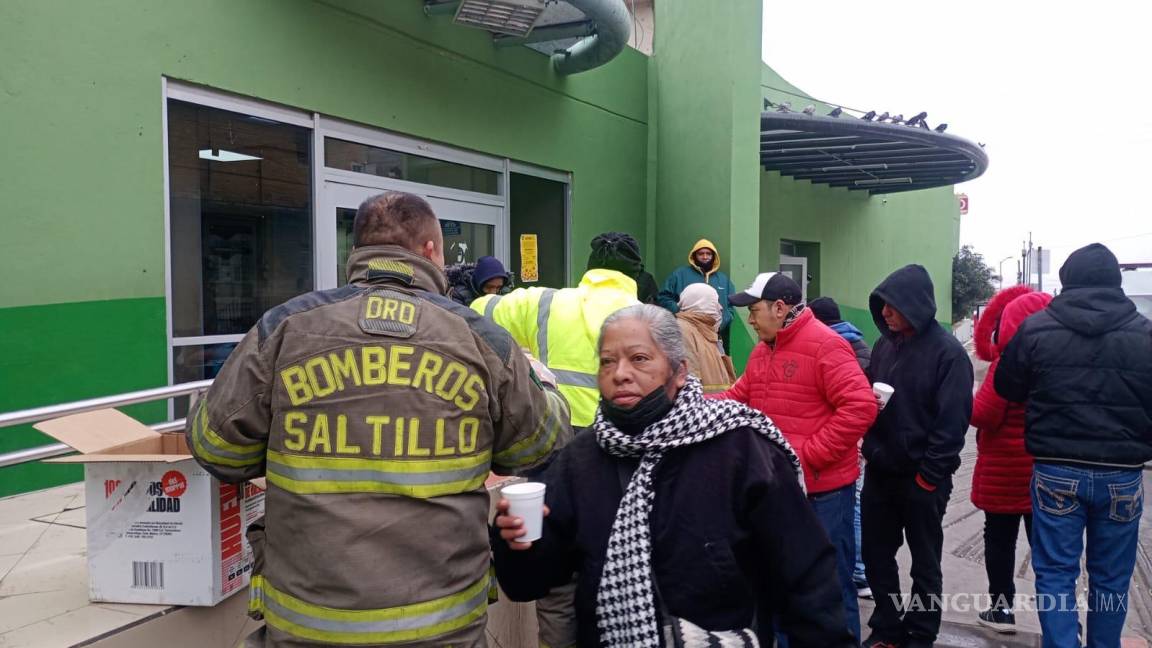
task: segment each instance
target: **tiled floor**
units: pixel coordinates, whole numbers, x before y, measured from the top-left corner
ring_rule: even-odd
[[[38,648],[71,646],[113,633],[149,617],[159,617],[179,609],[173,606],[134,605],[88,602],[84,494],[82,483],[56,488],[0,499],[0,648]],[[492,475],[486,484],[490,489],[518,479]],[[219,643],[205,638],[205,643],[191,642],[198,648]],[[506,627],[500,636],[517,636],[518,632]],[[243,617],[244,604],[242,600],[233,616]],[[210,609],[192,610],[193,615],[211,614]],[[136,630],[115,637],[127,637],[142,631]],[[236,631],[229,630],[228,637],[236,636]],[[235,599],[246,598],[239,593]]]
[[[161,606],[92,603],[88,601],[87,572],[85,555],[84,500],[82,483],[0,499],[0,646],[11,648],[30,646],[67,646],[99,636],[170,608]]]
[[[170,606],[93,603],[88,602],[83,485],[76,484],[23,495],[0,499],[0,648],[69,646],[111,633],[151,616],[175,610]],[[946,519],[945,571],[947,592],[979,592],[985,587],[980,536],[982,518],[967,499],[974,448],[969,447],[964,455],[964,466],[955,478],[956,488]],[[1017,617],[1022,635],[1011,641],[975,626],[975,613],[946,613],[940,645],[972,647],[1034,646],[1038,624],[1034,614],[1024,613]],[[1151,626],[1150,621],[1152,567],[1141,558],[1133,584],[1133,606],[1128,619],[1133,641]],[[1152,556],[1152,497],[1146,503],[1141,556]],[[1031,593],[1031,573],[1025,566],[1018,581],[1022,591]],[[1020,542],[1019,564],[1028,565],[1027,544]],[[491,490],[505,479],[492,477],[487,485]],[[233,614],[239,619],[244,615],[241,601]],[[509,645],[530,643],[517,636]],[[865,604],[862,611],[865,622],[871,606]],[[517,627],[510,635],[524,635],[524,629]],[[1147,485],[1152,493],[1152,471]],[[212,614],[204,608],[195,614]],[[907,568],[907,557],[902,555],[902,564]],[[513,625],[518,626],[525,621],[520,617]],[[240,630],[229,630],[229,638]],[[202,620],[192,623],[202,628]]]

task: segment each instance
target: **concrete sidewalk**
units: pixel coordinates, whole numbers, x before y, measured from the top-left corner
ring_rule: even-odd
[[[970,429],[959,470],[954,476],[954,488],[944,520],[944,549],[943,553],[944,593],[961,602],[978,603],[987,599],[987,581],[984,565],[983,528],[984,514],[970,502],[972,474],[976,457],[975,429]],[[1147,647],[1152,640],[1152,495],[1152,469],[1146,469],[1144,511],[1141,521],[1136,566],[1130,588],[1125,637],[1131,637],[1124,647]],[[976,616],[980,609],[947,609],[943,615],[944,622],[936,645],[941,648],[1009,648],[1039,646],[1040,624],[1035,612],[1020,609],[1016,614],[1018,635],[1000,635],[977,624]],[[1017,548],[1016,591],[1035,600],[1035,583],[1028,542],[1021,527]],[[908,593],[910,557],[905,546],[899,553],[903,592]],[[871,601],[861,601],[861,615],[865,638],[868,634],[867,620],[871,613]],[[977,386],[986,374],[987,364],[975,359]],[[1087,595],[1087,576],[1082,564],[1079,590]]]
[[[954,477],[954,489],[944,521],[945,532],[943,557],[944,593],[961,602],[978,602],[987,599],[987,580],[984,568],[983,513],[972,505],[970,499],[972,470],[975,462],[975,442],[971,439],[962,456],[963,464]],[[940,634],[936,646],[940,648],[1018,648],[1040,646],[1040,624],[1035,612],[1020,609],[1016,615],[1018,634],[1000,635],[978,624],[976,618],[979,609],[968,609],[946,609]],[[1136,567],[1129,592],[1130,604],[1126,622],[1126,648],[1147,648],[1152,640],[1152,505],[1146,496],[1142,519]],[[1034,601],[1035,582],[1031,567],[1031,553],[1022,528],[1017,549],[1017,591]],[[908,593],[910,557],[905,546],[899,554],[903,592]],[[872,601],[861,600],[861,620],[865,638],[868,633],[867,622],[872,610]],[[1152,494],[1152,471],[1145,470],[1145,491]],[[1082,565],[1080,591],[1087,592],[1087,577]]]

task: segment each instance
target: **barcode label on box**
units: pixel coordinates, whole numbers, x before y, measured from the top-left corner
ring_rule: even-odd
[[[160,562],[146,562],[132,561],[132,587],[138,589],[164,589],[164,563]]]

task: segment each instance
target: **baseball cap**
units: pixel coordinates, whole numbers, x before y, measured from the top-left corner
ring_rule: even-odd
[[[730,295],[728,301],[733,306],[748,306],[760,300],[776,301],[781,300],[789,306],[799,304],[802,300],[802,289],[792,278],[778,272],[759,273],[749,287],[742,292]]]

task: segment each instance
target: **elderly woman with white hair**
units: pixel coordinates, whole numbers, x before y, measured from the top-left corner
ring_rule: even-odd
[[[719,334],[723,311],[717,291],[705,282],[687,285],[681,293],[676,317],[683,339],[689,373],[699,378],[705,393],[717,393],[727,390],[737,380],[730,357],[725,354]]]
[[[805,498],[799,462],[779,431],[763,414],[733,401],[704,400],[699,379],[688,375],[680,330],[670,312],[649,304],[619,310],[604,322],[599,341],[601,402],[591,434],[577,435],[544,474],[548,512],[541,540],[517,542],[525,532],[520,518],[509,516],[507,500],[500,501],[492,533],[497,575],[506,594],[514,600],[535,600],[579,573],[576,598],[579,645],[638,648],[679,645],[702,646],[717,640],[736,647],[771,643],[773,619],[791,639],[791,648],[837,648],[855,645],[845,625],[833,550]]]

